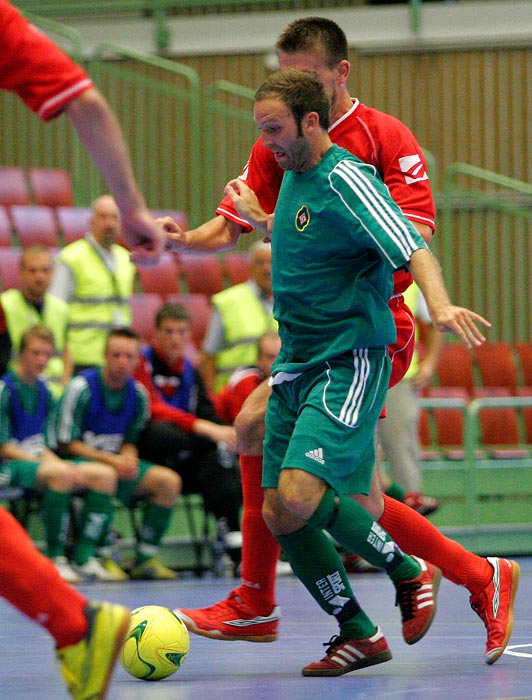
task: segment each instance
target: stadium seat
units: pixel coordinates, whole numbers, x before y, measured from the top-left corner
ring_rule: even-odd
[[[159,263],[151,267],[138,267],[138,273],[143,293],[153,293],[158,294],[164,299],[170,294],[175,294],[180,293],[179,278],[179,269],[173,253],[166,252],[161,255]]]
[[[526,437],[526,440],[529,445],[532,445],[532,408],[526,407],[521,408],[521,414],[523,419],[524,429]],[[517,395],[523,397],[532,397],[532,385],[528,386],[520,387],[517,388]]]
[[[0,247],[8,247],[12,245],[12,238],[11,234],[12,226],[11,221],[6,208],[0,205]]]
[[[168,296],[166,301],[180,304],[185,307],[191,316],[192,324],[192,340],[196,348],[200,349],[208,326],[211,311],[211,307],[209,299],[206,295],[195,293],[184,293],[182,294],[173,294]]]
[[[58,168],[53,168],[31,167],[28,171],[29,181],[35,203],[41,205],[54,207],[59,206],[71,206],[74,204],[73,193],[73,188],[70,174],[65,170]]]
[[[41,245],[52,247],[58,247],[57,230],[57,223],[52,208],[48,206],[34,205],[14,205],[10,209],[15,231],[22,246]]]
[[[506,387],[514,394],[518,383],[517,370],[511,347],[508,343],[502,342],[487,342],[475,348],[474,354],[475,360],[479,369],[482,385],[489,387]]]
[[[151,343],[153,339],[153,334],[155,327],[155,316],[162,303],[162,299],[160,295],[153,293],[139,293],[132,295],[130,302],[132,313],[132,327],[141,337],[144,342]]]
[[[513,407],[483,407],[479,411],[480,434],[482,445],[488,449],[490,456],[503,459],[515,459],[529,456],[529,450],[524,446],[524,442],[521,438],[519,423],[518,410]],[[472,394],[472,398],[507,397],[511,396],[511,391],[504,387],[474,387]]]
[[[91,208],[64,206],[58,206],[55,210],[56,217],[58,221],[59,229],[66,243],[68,244],[83,237],[89,229],[90,220],[92,213]]]
[[[231,285],[239,284],[248,280],[251,274],[250,257],[247,252],[227,252],[223,257],[223,264]]]
[[[2,250],[0,256],[0,277],[3,290],[11,288],[19,288],[20,286],[19,263],[22,251],[21,247],[11,247]]]
[[[210,297],[224,288],[224,280],[223,269],[219,258],[215,255],[205,254],[207,255],[183,253],[179,255],[179,263],[181,275],[184,280],[189,293],[197,293],[204,294]]]
[[[436,445],[447,459],[459,460],[464,458],[464,452],[463,448],[465,419],[464,410],[469,400],[469,395],[466,390],[460,387],[428,387],[425,392],[426,398],[443,399],[457,399],[462,406],[439,407],[434,405],[430,410],[434,425]]]
[[[441,349],[436,367],[435,373],[437,380],[439,386],[452,387],[461,387],[471,394],[475,383],[472,357],[469,351],[462,345],[458,343],[445,343]]]
[[[524,343],[518,343],[513,347],[519,359],[522,381],[525,386],[532,386],[532,343],[522,342]]]
[[[0,167],[0,205],[6,206],[17,205],[30,204],[30,192],[26,176],[24,170],[18,167]]]

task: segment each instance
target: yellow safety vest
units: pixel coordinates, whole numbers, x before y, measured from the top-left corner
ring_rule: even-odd
[[[267,313],[254,291],[247,282],[231,287],[216,294],[211,299],[212,303],[220,313],[224,330],[225,339],[223,348],[216,354],[216,364],[217,374],[215,387],[217,392],[222,389],[235,369],[242,366],[254,365],[257,358],[257,343],[261,336],[269,330],[277,330],[277,323],[271,314]]]
[[[414,282],[403,292],[403,295],[405,302],[412,312],[415,319],[418,316],[420,289]],[[418,340],[419,331],[417,322],[416,321],[415,332],[415,344],[413,353],[411,363],[404,377],[405,378],[410,378],[416,375],[418,371],[419,363]]]
[[[12,343],[14,353],[18,353],[22,334],[35,325],[41,323],[50,329],[54,335],[55,353],[48,364],[43,376],[50,390],[56,397],[60,396],[63,390],[62,380],[64,372],[63,352],[65,347],[69,309],[67,303],[45,292],[42,317],[40,316],[35,307],[25,299],[20,290],[16,289],[9,289],[0,295],[1,302],[5,313],[8,330]],[[11,362],[12,365],[17,358],[15,354]]]
[[[111,248],[117,262],[115,272],[111,273],[93,245],[86,238],[67,245],[59,255],[59,260],[68,266],[73,276],[75,283],[74,293],[69,301],[69,317],[67,343],[75,365],[103,365],[106,336],[113,327],[131,325],[131,310],[129,303],[132,294],[136,268],[131,262],[129,251],[115,243]]]

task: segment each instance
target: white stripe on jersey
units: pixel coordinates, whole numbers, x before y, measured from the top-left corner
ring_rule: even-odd
[[[63,399],[57,433],[57,440],[61,443],[68,443],[72,441],[72,430],[73,424],[74,408],[82,391],[87,388],[88,384],[85,377],[79,376],[73,378],[69,384],[68,389]]]
[[[358,421],[360,409],[364,396],[370,369],[370,364],[368,358],[368,352],[367,348],[354,350],[353,378],[345,401],[342,407],[339,415],[335,415],[327,406],[326,397],[327,388],[331,380],[330,376],[331,368],[328,364],[327,376],[328,380],[323,391],[323,404],[328,413],[348,427],[355,427]]]
[[[410,227],[398,212],[394,209],[383,195],[375,189],[370,180],[363,172],[360,166],[351,161],[340,161],[331,172],[329,176],[331,187],[338,195],[346,207],[357,220],[362,224],[390,262],[394,264],[379,242],[342,195],[332,182],[332,175],[336,173],[347,185],[368,211],[380,228],[386,231],[403,256],[405,261],[409,260],[413,251],[418,248],[418,244],[414,241]],[[363,166],[370,167],[376,173],[374,166]]]

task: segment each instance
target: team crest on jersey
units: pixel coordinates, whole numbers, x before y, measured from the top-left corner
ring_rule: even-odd
[[[419,155],[419,154],[410,155],[399,158],[399,163],[401,171],[404,175],[407,184],[411,184],[428,179],[428,175]]]
[[[310,213],[308,207],[304,204],[298,211],[295,218],[295,223],[297,231],[303,231],[307,227],[310,222]]]

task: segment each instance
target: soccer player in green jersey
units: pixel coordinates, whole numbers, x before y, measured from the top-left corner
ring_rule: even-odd
[[[455,333],[468,348],[486,340],[476,325],[491,325],[478,314],[450,303],[438,265],[423,240],[391,198],[374,169],[332,143],[327,132],[330,104],[320,83],[313,74],[287,69],[268,78],[256,93],[254,115],[264,145],[271,150],[285,173],[275,212],[272,234],[272,278],[275,314],[283,346],[272,368],[272,389],[266,419],[263,482],[265,488],[264,517],[296,573],[324,611],[336,617],[341,630],[330,641],[325,658],[303,668],[303,675],[338,675],[389,660],[392,656],[382,633],[364,613],[353,594],[342,562],[325,530],[344,547],[386,571],[396,587],[405,641],[412,645],[426,633],[434,617],[440,570],[423,560],[405,555],[354,497],[369,492],[374,461],[374,429],[384,404],[390,370],[387,346],[395,340],[395,327],[387,304],[393,289],[392,273],[403,266],[409,270],[424,294],[437,329]],[[258,204],[254,194],[242,179],[228,183],[226,191],[243,217],[252,220]]]

